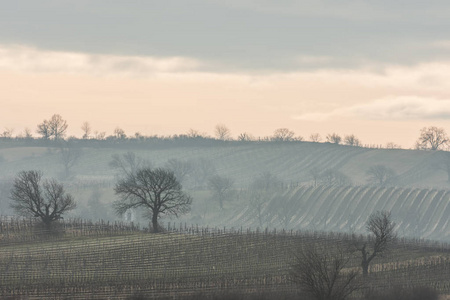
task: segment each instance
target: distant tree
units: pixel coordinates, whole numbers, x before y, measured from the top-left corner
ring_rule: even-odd
[[[231,133],[230,129],[223,124],[219,124],[215,126],[215,128],[214,132],[217,139],[225,141],[231,139]]]
[[[12,200],[11,206],[19,215],[39,218],[47,229],[51,229],[52,223],[62,218],[63,214],[75,208],[76,204],[72,196],[64,191],[63,185],[54,180],[42,180],[43,173],[39,171],[21,171],[15,179],[11,191],[10,199]]]
[[[233,185],[234,183],[232,179],[218,175],[215,175],[210,178],[209,177],[208,184],[209,188],[213,191],[213,198],[218,201],[220,209],[222,210],[224,201],[230,199],[232,192]]]
[[[54,114],[48,122],[50,130],[51,136],[53,136],[54,140],[58,140],[63,139],[66,133],[68,126],[67,122],[63,119],[62,120],[62,116],[58,114]]]
[[[326,137],[327,142],[336,144],[340,144],[342,140],[341,136],[335,133],[331,134],[328,134]]]
[[[42,123],[37,126],[38,127],[36,132],[43,137],[42,138],[42,139],[47,140],[51,137],[51,131],[49,123],[47,120],[44,120]]]
[[[106,136],[106,132],[101,132],[95,131],[94,134],[94,138],[97,140],[104,140]]]
[[[190,206],[193,199],[182,191],[182,187],[172,171],[160,168],[153,170],[149,168],[143,168],[132,174],[126,176],[118,181],[114,189],[116,194],[121,198],[114,202],[114,207],[117,213],[121,215],[130,209],[138,208],[142,208],[147,210],[151,219],[154,232],[159,232],[158,218],[162,215],[177,215],[186,213],[190,210]]]
[[[254,140],[254,137],[250,134],[245,132],[240,134],[239,133],[238,140],[239,141],[250,141]]]
[[[322,139],[322,138],[319,133],[314,133],[310,135],[310,139],[312,142],[316,142],[317,143],[321,141]]]
[[[416,149],[425,150],[438,150],[447,145],[450,141],[448,136],[443,128],[434,127],[433,125],[429,127],[425,127],[421,129],[419,138],[416,143]]]
[[[352,184],[352,183],[349,177],[340,171],[335,169],[327,169],[321,173],[320,176],[320,180],[321,184],[326,185],[330,185],[347,186]]]
[[[390,167],[386,167],[385,165],[378,164],[371,166],[366,172],[367,177],[368,175],[368,182],[374,184],[382,186],[389,184],[395,177],[396,175],[395,171],[391,168]]]
[[[195,129],[191,129],[193,128],[189,129],[187,133],[186,134],[187,137],[190,138],[205,138],[207,136],[206,134],[199,131]]]
[[[92,129],[89,123],[88,122],[84,122],[81,127],[82,131],[83,131],[83,135],[82,138],[85,139],[89,139],[91,134]]]
[[[295,263],[291,269],[291,277],[293,281],[299,285],[300,289],[314,299],[321,300],[344,300],[361,287],[357,281],[358,272],[351,270],[345,270],[349,265],[350,256],[338,245],[328,245],[320,247],[320,249],[318,244],[306,246],[297,253],[295,257]]]
[[[8,139],[12,138],[14,130],[14,129],[8,127],[4,127],[6,128],[4,129],[0,136],[4,138],[8,138]]]
[[[353,242],[356,251],[361,252],[361,265],[364,277],[368,275],[369,266],[374,258],[381,255],[388,250],[392,243],[396,239],[395,224],[392,219],[390,212],[384,211],[378,211],[372,214],[371,214],[366,224],[366,228],[371,235],[369,239],[365,241],[359,240],[354,237]]]
[[[193,162],[192,179],[194,180],[196,188],[202,188],[206,187],[208,183],[208,179],[217,173],[216,168],[212,161],[204,158],[201,158],[194,161]]]
[[[117,154],[113,154],[110,163],[109,161],[109,166],[113,169],[117,171],[117,176],[129,176],[135,173],[140,169],[145,168],[151,168],[152,165],[150,161],[141,157],[136,155],[134,152],[129,151],[121,155]]]
[[[393,142],[388,142],[386,145],[386,149],[401,149],[401,146]]]
[[[63,174],[62,178],[66,179],[70,178],[71,174],[71,169],[77,164],[79,160],[82,155],[82,151],[81,148],[74,147],[73,145],[68,142],[67,143],[61,144],[59,151],[60,157],[60,161],[64,168]]]
[[[28,140],[33,138],[33,136],[31,130],[27,127],[26,127],[23,132],[23,138],[28,139]]]
[[[114,137],[119,140],[127,139],[125,138],[127,137],[124,130],[118,127],[116,127],[114,131]]]
[[[267,171],[262,173],[255,177],[251,184],[251,188],[266,191],[273,189],[277,189],[281,188],[283,183],[282,182],[278,177],[269,171]]]
[[[271,139],[273,141],[293,141],[295,133],[287,128],[280,128],[275,130]]]
[[[165,165],[165,168],[170,170],[173,171],[177,179],[180,183],[183,183],[186,179],[187,177],[191,175],[194,169],[193,163],[189,161],[185,161],[174,158],[170,159],[169,159]]]
[[[344,140],[344,144],[346,145],[359,147],[363,146],[362,145],[361,141],[354,135],[353,134],[345,136]]]

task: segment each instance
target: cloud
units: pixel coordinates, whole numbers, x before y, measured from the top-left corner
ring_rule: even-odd
[[[17,71],[22,72],[45,73],[62,73],[79,74],[102,75],[125,75],[140,76],[151,75],[157,73],[162,73],[181,72],[194,70],[200,67],[201,63],[194,59],[183,57],[164,57],[138,56],[101,55],[93,54],[70,52],[62,52],[42,50],[31,47],[19,45],[8,46],[0,45],[0,69]]]
[[[311,113],[295,116],[293,119],[307,121],[325,121],[334,118],[350,118],[374,120],[450,120],[450,100],[440,100],[433,98],[427,98],[412,96],[402,96],[398,97],[390,97],[381,99],[368,103],[356,105],[345,108],[339,108],[327,113]]]

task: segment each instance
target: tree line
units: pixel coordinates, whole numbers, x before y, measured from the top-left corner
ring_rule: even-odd
[[[217,124],[214,129],[214,134],[212,137],[205,133],[195,129],[189,129],[186,133],[164,137],[142,135],[139,131],[131,135],[127,135],[123,129],[119,127],[115,128],[112,135],[106,135],[106,132],[94,131],[90,123],[86,121],[81,126],[82,133],[81,140],[99,140],[97,141],[110,140],[118,141],[133,140],[143,141],[150,138],[171,139],[210,139],[222,141],[238,141],[242,142],[257,141],[284,142],[307,141],[318,143],[321,142],[359,147],[365,146],[359,138],[353,134],[343,136],[337,133],[330,133],[323,137],[318,133],[312,133],[308,140],[301,136],[295,134],[295,132],[287,128],[279,128],[275,130],[271,136],[260,137],[256,137],[247,132],[242,132],[234,139],[229,128],[223,124]],[[37,138],[46,141],[75,140],[79,139],[74,136],[67,137],[67,130],[69,126],[66,120],[59,114],[55,114],[37,125],[35,132],[38,136]],[[414,149],[423,150],[448,150],[450,139],[444,129],[433,126],[421,128],[420,134],[414,146]],[[21,133],[14,138],[29,140],[35,139],[31,130],[27,128]],[[0,138],[9,139],[13,138],[14,129],[6,127],[0,134]],[[393,142],[389,142],[383,147],[387,149],[401,149],[401,146]]]

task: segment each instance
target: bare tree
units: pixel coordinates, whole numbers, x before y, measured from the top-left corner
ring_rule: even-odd
[[[401,149],[401,146],[400,145],[393,142],[389,142],[387,143],[386,144],[386,149]]]
[[[384,165],[379,164],[377,165],[371,166],[366,172],[366,176],[367,174],[368,178],[369,183],[376,184],[382,186],[389,184],[395,177],[396,175],[395,171],[391,168],[387,167]]]
[[[51,136],[53,136],[54,140],[58,140],[64,138],[68,126],[67,122],[63,119],[62,120],[62,116],[58,114],[54,114],[48,122]]]
[[[38,124],[36,133],[37,132],[40,136],[41,135],[44,140],[48,140],[51,136],[51,131],[49,123],[47,120],[45,120],[40,124]]]
[[[330,246],[328,245],[324,248],[320,249],[318,244],[305,246],[295,257],[295,263],[292,267],[291,272],[291,277],[294,282],[298,284],[301,289],[311,297],[318,300],[345,300],[355,291],[359,289],[359,285],[357,281],[358,272],[351,270],[344,270],[348,265],[350,257],[340,246]]]
[[[79,160],[82,155],[82,150],[79,148],[74,147],[70,144],[68,143],[64,143],[66,144],[62,144],[59,150],[60,152],[60,161],[64,168],[63,175],[63,179],[67,179],[70,178],[71,174],[71,169],[77,164]]]
[[[144,168],[151,168],[151,162],[137,155],[133,152],[129,151],[121,155],[117,154],[113,154],[110,163],[109,161],[109,166],[113,169],[117,171],[117,176],[129,176],[137,172],[137,170]]]
[[[341,136],[335,133],[331,134],[329,134],[326,136],[326,140],[327,142],[336,144],[340,144],[342,140]]]
[[[92,131],[92,129],[89,123],[88,122],[84,122],[81,127],[82,131],[83,131],[83,135],[82,138],[85,139],[89,139],[90,137],[90,135]]]
[[[114,137],[117,139],[121,140],[126,139],[127,136],[126,135],[124,130],[118,127],[116,127],[114,131]]]
[[[319,133],[314,133],[310,135],[310,139],[312,142],[316,142],[317,143],[321,141],[322,139],[322,138]]]
[[[361,141],[354,135],[353,134],[345,136],[344,140],[344,144],[346,145],[358,147],[361,147],[362,145]]]
[[[175,175],[177,179],[180,183],[183,183],[189,175],[193,172],[194,168],[191,162],[189,161],[184,161],[174,158],[170,159],[169,159],[165,165],[166,168],[174,172]]]
[[[189,138],[205,138],[207,136],[206,133],[203,133],[198,130],[190,128],[187,132],[186,135]]]
[[[101,132],[95,131],[94,134],[95,139],[98,140],[104,140],[106,136],[106,132]]]
[[[45,180],[41,183],[43,174],[39,171],[21,171],[15,179],[13,185],[10,198],[12,201],[11,206],[19,215],[39,218],[48,230],[52,223],[62,218],[62,215],[76,207],[76,203],[71,195],[65,192],[63,185],[54,180]]]
[[[28,140],[33,138],[31,131],[28,127],[26,127],[23,132],[23,136],[25,139],[29,139]]]
[[[320,180],[321,184],[328,185],[348,186],[352,184],[351,179],[346,175],[340,171],[335,169],[327,169],[321,173],[320,176]]]
[[[254,140],[254,137],[250,134],[245,132],[240,134],[239,133],[238,140],[241,141],[250,141]]]
[[[223,124],[219,124],[215,126],[215,128],[214,132],[217,139],[225,141],[231,139],[231,133],[230,129]]]
[[[366,224],[366,229],[369,231],[371,235],[368,240],[362,241],[354,238],[353,243],[356,250],[361,253],[361,265],[364,277],[368,275],[369,265],[374,258],[381,255],[388,250],[392,243],[396,239],[395,224],[392,220],[390,212],[384,211],[378,211],[372,214],[371,214]]]
[[[293,141],[295,133],[287,128],[280,128],[275,130],[273,135],[271,139],[273,141]]]
[[[132,174],[128,175],[124,178],[119,180],[115,187],[115,191],[116,195],[120,196],[120,199],[114,202],[114,207],[117,213],[121,215],[130,209],[142,207],[148,211],[151,219],[154,232],[159,232],[158,219],[161,215],[177,215],[186,213],[190,210],[190,206],[193,199],[182,191],[182,187],[172,171],[160,168],[153,170],[149,168],[143,168]]]
[[[416,149],[427,150],[438,150],[442,147],[447,145],[450,140],[444,129],[433,126],[425,127],[421,129],[419,138],[416,143]]]
[[[232,192],[232,188],[234,183],[233,180],[227,177],[223,177],[219,175],[213,175],[208,181],[208,185],[213,192],[213,198],[218,201],[220,209],[222,210],[223,208],[223,203],[230,198]]]
[[[4,138],[8,138],[8,139],[12,138],[14,130],[13,128],[5,127],[4,131],[2,132],[0,136]]]

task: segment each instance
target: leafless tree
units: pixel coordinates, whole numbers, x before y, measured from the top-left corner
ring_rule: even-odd
[[[173,171],[177,179],[180,183],[184,183],[184,182],[188,176],[192,173],[194,169],[193,164],[189,161],[185,161],[174,158],[170,159],[169,159],[165,165],[165,169],[166,168],[172,171]]]
[[[287,128],[280,128],[275,130],[271,139],[273,141],[293,141],[295,133]]]
[[[438,150],[447,145],[450,140],[444,129],[433,126],[425,127],[421,129],[419,138],[416,143],[416,149],[427,150]]]
[[[82,155],[82,151],[81,148],[74,147],[69,143],[65,143],[63,144],[62,144],[59,150],[60,156],[60,161],[64,168],[63,177],[63,179],[67,179],[70,178],[71,174],[71,169],[77,164],[79,160]]]
[[[0,136],[4,138],[8,138],[8,139],[12,138],[12,137],[14,130],[14,129],[7,127],[6,126],[3,132],[2,132]]]
[[[119,180],[114,189],[116,194],[121,198],[114,202],[115,211],[120,215],[124,214],[127,210],[137,208],[143,208],[147,210],[151,219],[154,232],[159,232],[158,219],[161,215],[177,215],[186,213],[190,210],[190,206],[193,199],[182,191],[182,187],[172,171],[160,168],[153,170],[149,168],[143,168],[134,173],[127,176]]]
[[[385,166],[385,165],[384,165],[379,164],[371,166],[366,172],[367,177],[368,175],[368,182],[374,184],[382,186],[389,184],[395,177],[396,175],[395,171],[391,168]]]
[[[129,176],[137,172],[137,170],[144,168],[151,168],[152,164],[148,160],[136,155],[134,152],[129,151],[121,155],[117,154],[113,154],[110,163],[109,161],[109,166],[113,169],[117,171],[117,176]]]
[[[208,184],[209,188],[213,191],[213,198],[218,201],[220,209],[222,210],[224,201],[230,199],[234,182],[231,178],[225,177],[218,175],[214,175],[208,180]]]
[[[68,126],[67,122],[63,119],[62,120],[62,116],[58,114],[54,114],[48,122],[51,136],[53,136],[54,140],[59,140],[61,139],[65,136]]]
[[[321,184],[326,185],[330,185],[347,186],[352,184],[352,183],[349,177],[340,171],[335,169],[327,169],[321,173],[320,176],[320,180]]]
[[[42,136],[43,139],[48,140],[51,136],[51,131],[49,123],[47,120],[45,120],[40,124],[38,124],[37,129],[37,133]]]
[[[401,146],[400,145],[393,142],[388,142],[386,145],[386,149],[401,149]]]
[[[85,139],[89,139],[91,134],[92,129],[89,123],[88,122],[84,122],[81,127],[82,131],[83,131],[83,135],[82,138]]]
[[[231,132],[229,128],[223,124],[219,124],[215,126],[215,128],[214,132],[217,139],[225,141],[231,139]]]
[[[23,136],[25,139],[29,139],[28,140],[33,138],[31,131],[28,127],[26,127],[23,132]]]
[[[319,133],[314,133],[310,135],[310,139],[312,142],[316,142],[317,143],[321,141],[322,139],[322,138]]]
[[[335,133],[331,134],[329,134],[326,136],[326,140],[327,142],[336,144],[340,144],[342,140],[341,136]]]
[[[238,140],[241,141],[250,141],[254,140],[254,137],[250,134],[245,132],[240,134],[239,133]]]
[[[356,250],[361,253],[361,265],[364,277],[368,275],[369,266],[374,258],[381,255],[388,250],[392,243],[396,239],[395,224],[392,219],[390,212],[384,211],[378,211],[372,214],[371,214],[366,224],[366,228],[369,232],[370,236],[368,240],[363,241],[354,237],[353,244]]]
[[[114,131],[114,137],[117,139],[121,140],[126,139],[127,136],[126,135],[124,130],[118,127],[116,127]]]
[[[95,131],[94,134],[95,139],[98,140],[104,140],[106,136],[106,132],[101,132]]]
[[[319,244],[304,246],[295,256],[295,263],[292,267],[291,272],[291,277],[294,282],[298,284],[301,289],[311,297],[318,300],[344,300],[361,287],[357,281],[358,272],[351,270],[345,270],[351,257],[339,246],[328,246],[325,248],[319,248]]]
[[[206,133],[203,133],[198,130],[190,128],[187,132],[186,135],[189,138],[205,138],[207,136]]]
[[[358,147],[361,147],[362,145],[361,141],[354,135],[353,134],[345,136],[344,140],[344,144],[346,145]]]
[[[65,192],[63,185],[54,180],[46,180],[42,181],[42,171],[23,171],[18,174],[14,181],[10,198],[12,201],[11,206],[19,215],[39,218],[48,230],[53,222],[62,218],[62,215],[76,207],[76,203],[71,195]]]

